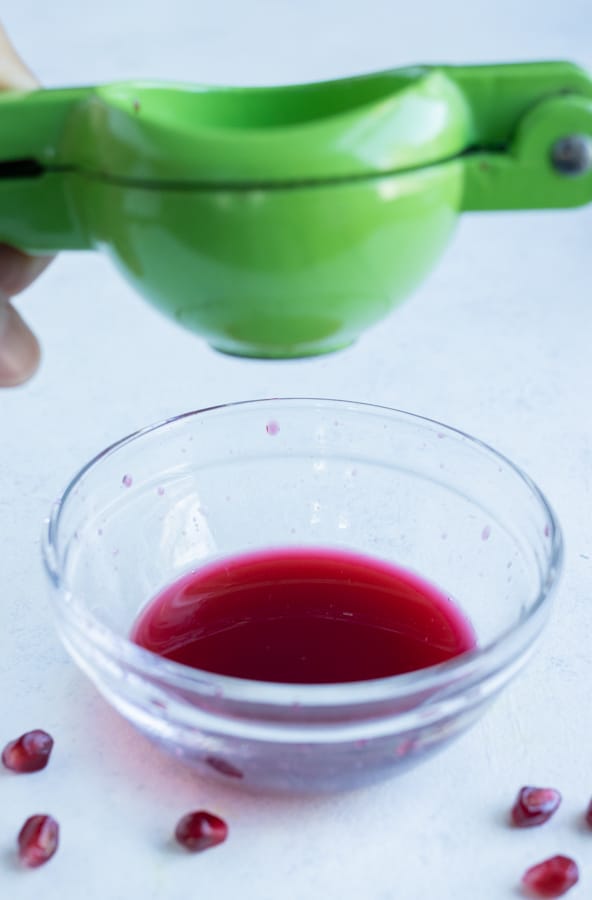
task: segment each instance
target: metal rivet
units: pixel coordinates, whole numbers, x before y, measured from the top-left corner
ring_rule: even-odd
[[[582,135],[570,135],[557,140],[551,151],[551,161],[553,166],[558,173],[568,176],[577,176],[588,172],[592,167],[592,141],[589,137]]]

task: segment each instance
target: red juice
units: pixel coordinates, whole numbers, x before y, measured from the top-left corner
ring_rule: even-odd
[[[154,598],[142,612],[132,630],[131,639],[139,645],[170,660],[218,674],[268,682],[313,684],[361,681],[400,674],[444,662],[477,646],[471,625],[443,592],[410,572],[378,560],[333,549],[291,548],[261,551],[218,560],[180,578]]]

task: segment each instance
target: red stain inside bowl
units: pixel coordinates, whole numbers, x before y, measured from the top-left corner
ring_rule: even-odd
[[[269,682],[318,684],[360,681],[409,672],[449,660],[476,647],[472,627],[446,595],[412,573],[371,558],[332,550],[303,548],[274,550],[227,558],[208,565],[174,582],[149,603],[133,627],[131,639],[141,646],[171,660],[214,673]]]

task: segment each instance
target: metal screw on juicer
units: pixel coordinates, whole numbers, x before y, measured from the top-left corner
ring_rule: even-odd
[[[581,175],[589,171],[592,166],[592,141],[585,135],[570,135],[557,140],[551,151],[551,162],[556,171],[562,175],[573,176]]]

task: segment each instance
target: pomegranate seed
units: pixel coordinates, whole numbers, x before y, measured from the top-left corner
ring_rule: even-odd
[[[511,812],[512,823],[518,827],[529,827],[541,825],[548,821],[557,810],[561,802],[561,794],[553,788],[540,788],[527,786],[520,790]]]
[[[8,768],[19,773],[28,773],[41,770],[47,765],[54,743],[52,737],[43,730],[33,730],[24,734],[17,739],[7,744],[4,749],[1,756],[3,764]]]
[[[59,837],[59,825],[51,816],[39,814],[29,817],[24,824],[18,836],[19,857],[24,864],[32,868],[38,867],[46,863],[55,853],[58,847]]]
[[[528,869],[522,877],[522,883],[531,894],[537,897],[548,898],[554,898],[562,896],[579,881],[579,872],[577,864],[573,859],[558,854]]]
[[[200,852],[224,842],[228,833],[228,827],[222,819],[206,811],[196,811],[183,816],[178,823],[175,830],[176,840],[187,849],[194,852]]]
[[[591,799],[585,815],[585,819],[587,823],[591,828],[592,826],[592,801]]]

